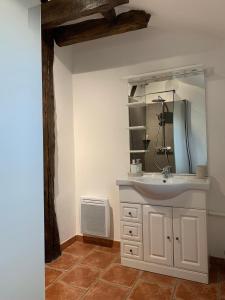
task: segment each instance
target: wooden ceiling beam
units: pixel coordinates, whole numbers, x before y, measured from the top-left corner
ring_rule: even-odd
[[[143,11],[134,10],[124,13],[117,16],[113,23],[105,19],[106,18],[90,20],[76,24],[58,27],[53,31],[54,38],[58,46],[66,46],[74,44],[97,39],[109,36],[120,34],[131,31],[142,29],[147,27],[150,19],[151,15]]]
[[[116,12],[114,8],[112,9],[111,9],[108,11],[102,13],[103,17],[109,21],[109,22],[113,22],[116,18]]]
[[[42,25],[44,29],[49,28],[53,28],[57,26],[61,25],[67,22],[83,17],[92,15],[98,13],[102,14],[106,13],[110,11],[115,7],[124,4],[129,3],[129,0],[53,0],[46,2],[43,0],[42,7]]]
[[[56,27],[53,34],[56,44],[61,47],[75,44],[93,40],[105,37],[123,33],[140,29],[147,27],[150,19],[151,15],[143,11],[134,10],[118,15],[113,22],[111,22],[104,18],[100,19],[95,19],[71,25]]]

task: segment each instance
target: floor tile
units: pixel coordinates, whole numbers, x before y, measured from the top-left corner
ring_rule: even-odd
[[[45,268],[45,285],[46,287],[56,280],[59,276],[63,274],[63,272],[61,271],[48,268]]]
[[[144,272],[141,277],[141,279],[148,281],[150,282],[148,283],[155,283],[159,285],[166,286],[175,286],[177,279],[172,277],[158,274],[154,273],[146,272]]]
[[[113,262],[116,263],[121,264],[121,257],[119,256],[117,256]]]
[[[47,300],[80,300],[84,293],[84,290],[81,290],[81,289],[69,286],[66,284],[62,282],[56,282],[48,288],[47,287],[45,298]]]
[[[65,275],[62,279],[62,281],[68,284],[70,284],[77,287],[84,288],[88,288],[98,277],[100,273],[101,272],[88,266],[77,266],[74,268],[66,274]]]
[[[95,245],[78,242],[76,242],[70,246],[67,248],[66,248],[64,252],[67,253],[77,256],[81,256],[83,257],[87,255],[96,247]]]
[[[118,254],[120,253],[120,248],[118,247],[110,247],[96,246],[96,250],[105,252],[109,253]]]
[[[131,300],[171,300],[172,298],[174,288],[172,287],[166,286],[168,287],[162,286],[160,286],[154,283],[148,283],[141,280],[140,280],[128,299]]]
[[[115,286],[112,285],[101,281],[99,281],[85,296],[83,299],[86,300],[125,300],[128,294],[129,290],[128,288]],[[141,300],[143,299],[138,299]]]
[[[91,253],[86,257],[82,261],[83,264],[85,264],[98,268],[103,269],[109,266],[115,258],[115,255],[111,254],[112,253],[107,253],[98,251],[94,251]]]
[[[56,269],[67,270],[77,263],[79,261],[79,257],[76,257],[66,253],[63,253],[61,257],[60,257],[54,261],[48,264],[48,266],[49,266]]]
[[[77,241],[72,245],[66,249],[61,257],[46,266],[46,300],[129,300],[225,300],[225,264],[216,261],[216,263],[211,262],[210,267],[210,285],[205,285],[158,274],[146,272],[140,273],[141,271],[122,266],[121,265],[120,253],[118,248],[113,248],[103,247]],[[135,285],[134,289],[131,288]]]
[[[180,280],[177,285],[175,295],[175,299],[178,300],[197,300],[195,299],[202,300],[216,300],[217,298],[217,287],[215,284],[211,284],[207,285],[208,284],[202,284],[194,282],[182,280]]]
[[[135,269],[122,266],[118,264],[113,264],[103,275],[101,278],[109,282],[118,284],[130,287],[133,285],[137,278],[140,273],[141,272]]]

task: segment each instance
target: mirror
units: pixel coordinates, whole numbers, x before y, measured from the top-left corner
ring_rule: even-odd
[[[147,80],[129,83],[129,97],[128,95],[130,146],[130,159],[141,159],[144,172],[161,172],[165,166],[171,166],[173,173],[195,174],[197,165],[207,165],[207,146],[206,123],[205,90],[205,77],[203,71],[177,76],[172,76],[165,78],[154,80]]]

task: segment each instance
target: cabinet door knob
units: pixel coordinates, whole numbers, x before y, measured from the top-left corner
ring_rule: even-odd
[[[130,253],[133,254],[133,250],[131,249],[130,248]]]
[[[132,234],[132,231],[130,229],[129,234]]]
[[[179,237],[176,237],[176,240],[179,241]]]
[[[131,216],[132,216],[132,213],[131,212],[127,213]]]
[[[170,236],[167,236],[167,239],[170,240]]]

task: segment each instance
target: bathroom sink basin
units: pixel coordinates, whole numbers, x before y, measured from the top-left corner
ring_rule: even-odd
[[[209,179],[198,179],[194,176],[185,175],[179,176],[175,175],[166,179],[161,175],[155,174],[145,175],[142,177],[138,177],[130,178],[127,180],[118,180],[117,183],[119,185],[126,185],[133,186],[133,188],[146,197],[157,200],[165,200],[173,198],[189,190],[208,190],[210,185]]]

